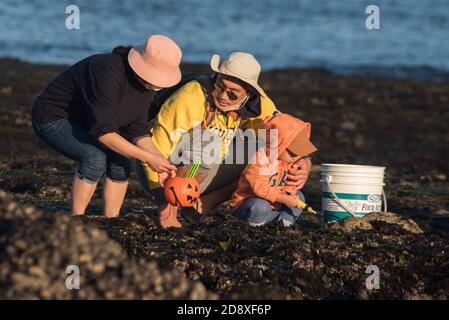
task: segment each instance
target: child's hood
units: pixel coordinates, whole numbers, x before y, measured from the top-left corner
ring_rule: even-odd
[[[264,120],[263,127],[267,130],[266,137],[266,141],[267,150],[270,150],[271,145],[270,136],[270,130],[274,129],[278,129],[277,143],[278,151],[278,155],[282,154],[287,148],[297,135],[297,134],[303,130],[306,130],[307,135],[310,139],[311,128],[311,124],[303,121],[292,116],[284,113],[280,113],[276,115],[268,118]],[[276,144],[275,140],[272,141]]]

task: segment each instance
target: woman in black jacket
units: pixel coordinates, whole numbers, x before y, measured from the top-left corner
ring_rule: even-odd
[[[162,156],[149,137],[148,124],[148,107],[154,91],[177,84],[181,78],[179,66],[182,54],[175,42],[164,36],[156,35],[149,38],[144,45],[131,48],[117,47],[112,54],[99,54],[88,57],[77,63],[50,82],[34,104],[32,114],[33,126],[36,133],[45,143],[64,156],[79,162],[72,184],[72,215],[80,215],[84,213],[100,179],[104,176],[104,216],[117,218],[126,193],[130,171],[130,158],[135,158],[147,164],[155,171],[173,174],[176,169],[166,158]]]

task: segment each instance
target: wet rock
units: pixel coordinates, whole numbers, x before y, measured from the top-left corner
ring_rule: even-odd
[[[37,183],[29,182],[31,183],[26,182],[24,183],[20,183],[12,187],[9,191],[13,193],[23,193],[34,194],[38,192],[39,188],[39,187]]]
[[[355,123],[352,121],[346,120],[348,121],[343,121],[341,124],[341,128],[344,130],[350,131],[354,131],[356,128],[357,127]]]
[[[449,232],[449,216],[447,217],[434,217],[429,220],[429,225],[430,223],[431,227],[442,231]]]
[[[8,86],[4,86],[0,88],[0,95],[9,96],[13,93],[13,86],[11,85],[6,85]]]
[[[265,287],[261,285],[249,284],[243,287],[240,292],[233,293],[231,296],[231,299],[239,299],[243,300],[247,299],[258,300],[263,300],[267,299],[274,300],[285,300],[285,299],[289,300],[294,298],[288,294],[284,289],[277,287]],[[295,298],[301,298],[301,293],[299,288]]]
[[[438,216],[449,217],[449,210],[443,209],[439,209],[437,210],[433,212],[432,211],[432,215]]]
[[[175,270],[160,270],[156,263],[134,258],[129,258],[121,246],[114,241],[103,231],[63,214],[48,216],[32,207],[18,204],[7,194],[1,190],[0,195],[0,284],[0,298],[5,299],[168,299],[205,299],[216,298],[214,294],[209,293],[201,283],[186,279],[184,275]],[[69,290],[66,286],[68,266],[76,266],[80,273],[80,290]]]
[[[360,135],[357,135],[354,142],[354,143],[356,147],[360,148],[364,146],[365,144],[365,140],[363,136],[363,135],[358,134]]]
[[[64,197],[65,199],[65,190],[63,190],[63,187],[51,186],[45,186],[39,189],[39,196],[46,197]]]
[[[341,229],[345,231],[362,230],[371,230],[375,229],[376,223],[380,222],[384,222],[388,224],[395,225],[400,227],[404,230],[413,234],[421,234],[424,232],[421,228],[417,223],[410,219],[402,217],[396,214],[388,212],[374,212],[362,217],[351,217],[343,220],[336,223],[333,227],[337,229]]]

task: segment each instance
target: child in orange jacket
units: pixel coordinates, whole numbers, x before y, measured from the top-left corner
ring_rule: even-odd
[[[287,180],[287,173],[290,167],[301,158],[307,156],[318,149],[310,141],[311,125],[287,114],[280,113],[265,120],[263,125],[266,130],[266,146],[259,149],[242,173],[237,190],[233,194],[231,201],[231,206],[234,210],[234,215],[243,220],[248,220],[251,225],[259,226],[274,220],[281,220],[285,226],[291,226],[299,216],[302,210],[297,203],[297,197],[304,201],[304,196],[297,188],[286,185]]]

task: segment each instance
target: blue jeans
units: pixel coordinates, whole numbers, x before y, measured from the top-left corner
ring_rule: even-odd
[[[249,198],[245,200],[235,209],[234,214],[237,218],[248,221],[251,225],[258,226],[263,225],[274,220],[281,220],[287,226],[292,225],[300,215],[303,209],[299,208],[289,208],[283,204],[279,209],[273,209],[270,202],[261,198],[253,197],[255,198]],[[299,190],[297,195],[301,200],[305,200],[304,196]]]
[[[76,174],[83,180],[89,183],[96,183],[105,175],[111,180],[115,182],[126,182],[129,178],[131,166],[130,160],[124,156],[108,149],[89,135],[86,129],[74,122],[66,119],[60,119],[43,124],[33,120],[33,128],[38,137],[57,152],[71,159],[79,162]]]

